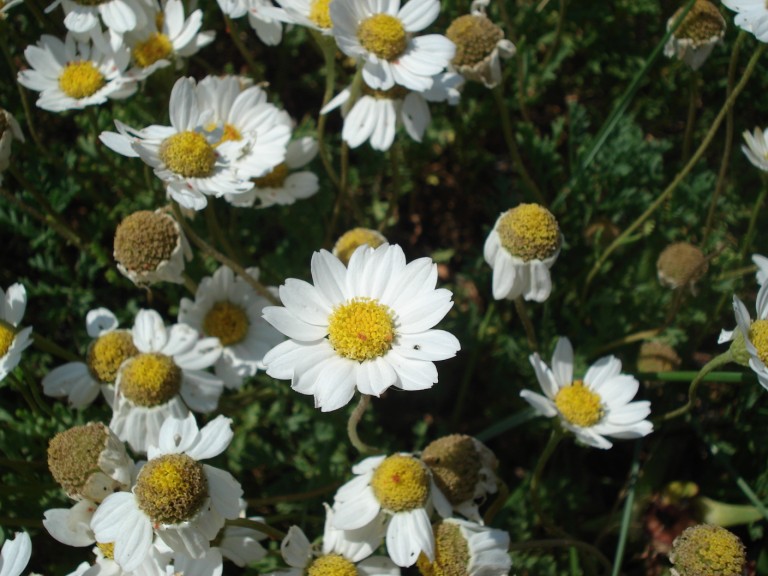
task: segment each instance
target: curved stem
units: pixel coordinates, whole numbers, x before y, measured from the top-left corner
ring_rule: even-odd
[[[336,67],[335,58],[336,46],[335,41],[328,41],[328,38],[313,30],[311,30],[313,37],[321,49],[324,59],[325,69],[325,89],[321,108],[324,108],[332,98],[335,89]],[[318,118],[317,125],[317,140],[320,159],[330,180],[337,189],[339,188],[339,178],[330,159],[325,143],[324,135],[327,116],[321,113]]]
[[[679,408],[669,412],[658,419],[659,422],[664,422],[678,417],[688,413],[693,406],[698,388],[705,376],[717,368],[731,362],[733,358],[731,351],[729,350],[712,359],[702,367],[690,385],[686,404]]]
[[[509,496],[509,488],[503,480],[499,479],[497,483],[498,492],[496,497],[493,502],[487,510],[483,517],[483,520],[486,525],[490,525],[494,517],[501,509],[506,502]]]
[[[248,528],[255,530],[267,535],[271,538],[279,541],[285,538],[286,534],[279,530],[270,526],[265,523],[247,518],[238,518],[236,519],[226,520],[226,526],[236,526]]]
[[[531,499],[531,503],[542,525],[548,533],[560,536],[568,536],[565,532],[556,526],[552,521],[544,512],[541,503],[539,493],[539,488],[543,471],[549,459],[564,436],[563,430],[556,424],[551,434],[548,442],[539,458],[530,483]]]
[[[253,78],[256,79],[258,68],[256,62],[253,58],[245,45],[239,35],[239,31],[237,25],[227,16],[223,14],[226,30],[239,52],[246,62]]]
[[[370,403],[371,395],[361,394],[359,401],[349,418],[347,427],[348,436],[352,445],[362,454],[371,454],[380,453],[381,451],[364,443],[360,438],[356,428]]]
[[[586,280],[581,300],[585,300],[590,284],[602,266],[616,249],[627,241],[628,237],[634,232],[666,201],[670,198],[673,193],[703,155],[713,139],[727,112],[731,109],[739,95],[745,87],[766,47],[765,43],[761,44],[753,54],[741,79],[721,109],[701,144],[687,164],[676,176],[672,182],[641,215],[612,242],[591,269]]]
[[[218,221],[218,220],[213,202],[208,202],[208,203],[205,209],[205,217],[209,233],[220,245],[231,259],[239,262],[240,260],[234,247],[224,233]]]
[[[39,349],[52,355],[71,362],[82,362],[82,358],[76,354],[70,352],[49,339],[33,331],[32,338],[33,344]]]
[[[523,325],[525,330],[529,348],[530,348],[531,352],[538,352],[539,348],[534,327],[527,312],[526,306],[522,297],[514,298],[515,309]]]
[[[619,576],[624,554],[634,502],[635,490],[640,468],[640,458],[641,440],[636,440],[627,493],[623,511],[618,543],[616,548],[613,565],[612,576]]]
[[[696,110],[699,94],[699,74],[695,71],[691,70],[690,76],[689,95],[689,102],[688,111],[684,136],[682,158],[683,163],[687,162],[690,156],[690,150],[691,150],[696,117]]]
[[[567,0],[560,0],[559,5],[558,19],[556,27],[554,39],[547,52],[540,66],[540,70],[545,70],[551,62],[558,49],[563,32],[567,7]]]
[[[339,482],[334,482],[315,489],[299,493],[278,495],[269,497],[249,499],[246,500],[250,506],[262,506],[273,505],[278,503],[293,502],[298,502],[311,499],[328,493],[336,490],[339,486]],[[0,460],[1,465],[3,460]]]

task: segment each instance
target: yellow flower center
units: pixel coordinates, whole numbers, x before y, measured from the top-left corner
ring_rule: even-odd
[[[330,554],[321,556],[314,560],[307,569],[307,576],[358,576],[358,572],[356,566],[350,561],[338,554]]]
[[[470,557],[469,546],[458,525],[444,521],[433,526],[435,541],[435,558],[432,563],[422,552],[417,561],[417,567],[423,576],[467,576]]]
[[[484,15],[469,15],[461,16],[455,20],[446,31],[446,35],[456,46],[456,53],[452,63],[457,66],[472,66],[484,61],[493,51],[498,43],[504,36],[502,30]]]
[[[347,266],[352,255],[357,248],[362,245],[366,245],[375,248],[386,242],[386,238],[381,234],[375,230],[364,228],[355,228],[343,234],[337,241],[334,247],[334,254]]]
[[[140,471],[134,491],[140,508],[157,524],[177,524],[191,519],[200,509],[208,495],[208,483],[202,465],[185,454],[169,454],[150,460]]]
[[[96,542],[97,546],[103,555],[107,559],[114,560],[114,543],[104,543]]]
[[[16,333],[15,327],[0,319],[0,357],[5,356],[8,352],[14,341]]]
[[[726,24],[716,5],[708,0],[697,0],[673,35],[677,38],[693,40],[695,46],[709,42],[724,35]],[[673,15],[673,21],[677,19],[682,9],[680,9]]]
[[[167,35],[160,33],[154,33],[146,40],[137,44],[132,51],[133,58],[137,65],[143,68],[146,68],[160,60],[165,59],[172,53],[173,47],[171,42]]]
[[[206,315],[203,321],[203,331],[208,336],[217,337],[223,346],[228,346],[242,341],[247,335],[250,324],[247,314],[243,308],[228,301],[219,301],[214,304]]]
[[[560,233],[558,223],[552,214],[545,208],[537,204],[522,204],[504,213],[498,224],[497,229],[502,246],[511,254],[527,262],[536,259],[543,260],[553,255],[558,250],[560,243]]]
[[[75,99],[82,99],[93,95],[105,85],[106,81],[103,75],[95,66],[91,61],[76,61],[67,64],[61,73],[58,80],[60,89],[68,96]]]
[[[310,4],[310,9],[308,18],[317,25],[320,29],[330,29],[332,26],[332,22],[330,16],[329,7],[332,0],[312,0]]]
[[[407,455],[394,455],[385,459],[378,467],[374,473],[371,482],[371,486],[375,496],[383,508],[395,512],[402,512],[424,507],[430,492],[430,478],[428,470],[425,465],[415,458]]]
[[[572,424],[582,427],[589,427],[594,425],[600,421],[603,416],[604,412],[602,408],[600,396],[585,386],[583,381],[577,379],[569,386],[560,389],[555,398],[555,405],[565,419]]]
[[[675,570],[682,576],[741,576],[743,572],[745,563],[745,548],[739,538],[724,528],[712,525],[703,524],[688,528],[674,542],[671,557]]]
[[[167,402],[179,393],[183,373],[170,356],[158,353],[143,353],[127,360],[121,369],[120,378],[120,385],[122,394],[136,405],[146,407],[158,406]]]
[[[374,299],[368,298],[355,298],[346,303],[335,308],[329,319],[328,335],[331,344],[338,354],[346,358],[361,362],[385,355],[391,348],[396,334],[391,310]]]
[[[213,170],[216,160],[216,152],[201,133],[191,131],[185,131],[173,135],[165,139],[161,144],[159,155],[165,165],[172,171],[186,178],[204,178],[210,175]]]
[[[757,355],[764,364],[768,365],[768,320],[757,320],[751,323],[749,330],[749,340],[756,349],[757,351]]]
[[[289,173],[289,169],[285,163],[280,163],[271,170],[270,172],[263,176],[252,179],[257,188],[282,188]]]
[[[135,272],[143,272],[154,271],[164,262],[170,260],[174,251],[180,243],[180,235],[178,227],[173,218],[167,214],[148,211],[138,211],[128,216],[119,224],[115,234],[114,243],[114,258],[127,270]]]
[[[92,342],[87,353],[86,362],[91,374],[102,383],[114,383],[119,369],[123,361],[138,354],[138,350],[134,345],[131,333],[125,330],[116,330],[102,335]]]
[[[76,426],[57,434],[50,440],[47,455],[47,461],[49,469],[56,482],[70,495],[80,494],[91,476],[99,471],[99,459],[101,454],[106,448],[109,437],[109,430],[103,423],[91,423],[86,425]]]
[[[398,58],[405,50],[407,46],[407,39],[406,32],[400,20],[390,14],[380,13],[367,18],[360,23],[357,30],[357,35],[361,45],[369,52],[384,60],[392,61]]]

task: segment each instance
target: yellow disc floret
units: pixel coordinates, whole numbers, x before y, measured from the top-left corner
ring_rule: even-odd
[[[502,30],[484,15],[474,15],[470,14],[461,16],[452,22],[446,32],[446,36],[456,45],[456,53],[452,62],[456,66],[473,66],[485,60],[493,51],[499,41],[503,39],[504,35]]]
[[[59,77],[58,81],[60,89],[68,96],[75,99],[82,99],[93,95],[105,85],[105,78],[102,74],[91,61],[75,61],[67,64],[64,68]]]
[[[758,320],[752,322],[749,331],[749,340],[757,351],[757,355],[764,364],[768,365],[768,319]]]
[[[86,362],[91,374],[102,383],[114,383],[119,369],[124,360],[136,355],[139,351],[134,344],[131,332],[124,330],[116,330],[102,335],[92,342],[87,353]]]
[[[430,492],[430,476],[428,470],[424,464],[412,456],[396,454],[385,459],[374,472],[371,482],[371,486],[375,496],[383,508],[393,512],[403,512],[423,507],[426,503]]]
[[[560,232],[558,224],[554,216],[545,208],[537,204],[521,204],[505,213],[498,222],[497,229],[501,244],[509,253],[525,261],[537,259],[544,260],[554,255],[560,247]]]
[[[185,131],[173,135],[165,139],[161,144],[159,154],[162,161],[171,171],[186,178],[204,178],[211,175],[216,161],[216,152],[203,135],[193,131]]]
[[[208,336],[217,337],[223,346],[228,346],[242,341],[247,334],[250,324],[247,314],[243,308],[229,301],[220,301],[215,303],[210,309],[203,320],[203,331]]]
[[[172,43],[167,35],[160,33],[154,33],[142,42],[140,42],[133,48],[132,53],[133,59],[139,67],[145,68],[150,66],[160,60],[167,59],[173,50]]]
[[[99,457],[106,448],[109,437],[109,431],[103,423],[92,423],[85,425],[73,427],[54,436],[49,443],[47,459],[49,469],[56,482],[70,495],[79,495],[92,475],[99,472]]]
[[[470,558],[469,546],[458,525],[451,522],[442,521],[432,527],[435,538],[435,559],[431,562],[422,552],[417,561],[417,567],[423,576],[468,576],[468,570]]]
[[[142,353],[126,361],[122,367],[119,376],[121,393],[128,399],[138,406],[149,407],[156,406],[167,402],[180,392],[182,376],[181,370],[175,363],[172,357],[157,353]]]
[[[310,9],[308,18],[317,25],[320,29],[329,29],[333,26],[331,21],[329,7],[332,0],[312,0],[310,4]]]
[[[739,538],[724,528],[712,525],[704,524],[688,528],[675,540],[670,558],[674,566],[674,572],[680,576],[742,576],[745,564],[745,548]]]
[[[281,163],[276,166],[268,173],[263,176],[252,179],[257,188],[282,188],[289,173],[289,169],[285,163]]]
[[[134,491],[140,508],[156,523],[165,524],[177,524],[191,519],[200,509],[208,495],[208,483],[202,465],[185,454],[169,454],[151,460],[144,466],[139,474]]]
[[[378,231],[366,228],[358,227],[344,233],[336,242],[333,249],[333,253],[347,266],[352,255],[359,246],[366,245],[372,248],[376,248],[386,242],[386,238]]]
[[[367,18],[360,23],[357,30],[357,36],[363,48],[380,58],[389,61],[396,60],[405,50],[407,46],[407,35],[402,23],[397,17],[384,13],[379,13]]]
[[[114,560],[114,543],[104,543],[96,542],[97,546],[103,555],[107,559]]]
[[[128,216],[121,222],[116,231],[114,241],[114,258],[127,270],[133,272],[149,272],[154,271],[164,262],[169,260],[180,243],[180,232],[178,226],[172,217],[167,214],[149,211],[138,211]]]
[[[674,36],[679,39],[687,39],[693,41],[694,46],[712,41],[723,36],[726,28],[726,22],[715,5],[708,0],[696,0],[693,6],[686,15],[678,28],[674,31]],[[682,10],[682,8],[676,12],[672,18],[676,20]]]
[[[355,564],[338,554],[329,554],[318,557],[311,563],[306,572],[307,576],[358,576],[358,572]]]
[[[600,396],[585,386],[583,381],[577,379],[569,386],[560,389],[554,399],[556,407],[564,418],[571,424],[582,427],[589,427],[598,423],[602,418],[604,413]]]
[[[450,503],[455,505],[473,499],[475,488],[480,479],[481,459],[472,437],[465,435],[455,434],[440,438],[431,443],[423,450],[421,458],[431,470],[436,484],[448,499]]]
[[[10,324],[0,319],[0,358],[6,355],[13,344],[16,334],[15,328]]]
[[[329,318],[328,335],[330,343],[337,353],[346,358],[360,362],[373,359],[384,355],[391,349],[395,336],[394,320],[390,308],[371,298],[355,298],[342,305],[336,307]]]

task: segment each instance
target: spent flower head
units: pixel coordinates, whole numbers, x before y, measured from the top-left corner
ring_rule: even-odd
[[[687,242],[677,242],[669,245],[662,251],[657,260],[657,275],[661,284],[674,289],[688,287],[693,291],[696,283],[708,272],[709,263],[707,258],[699,248]]]
[[[509,537],[508,532],[453,518],[447,518],[439,521],[432,526],[435,539],[435,558],[431,562],[423,553],[418,557],[417,566],[422,576],[507,576],[511,567],[511,560],[508,553]]]
[[[670,37],[664,48],[664,55],[682,60],[694,70],[698,69],[710,55],[715,45],[723,40],[726,29],[726,23],[717,6],[708,0],[696,0],[678,27]],[[679,8],[667,22],[667,30],[669,30],[682,12],[683,8]]]

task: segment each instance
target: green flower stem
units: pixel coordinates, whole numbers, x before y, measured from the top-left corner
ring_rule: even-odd
[[[522,297],[514,298],[515,309],[525,330],[529,348],[530,348],[531,352],[538,352],[539,348],[534,327],[529,317],[525,303]]]
[[[535,201],[546,207],[546,202],[543,194],[541,190],[532,178],[526,168],[519,150],[513,130],[509,110],[505,102],[503,91],[503,82],[500,82],[492,91],[494,95],[500,115],[503,135],[508,148],[509,153],[519,175],[535,200]]]
[[[694,404],[698,387],[702,382],[704,377],[715,369],[733,361],[733,356],[729,348],[729,350],[717,356],[704,365],[690,384],[687,402],[681,407],[669,412],[658,419],[658,422],[664,422],[678,417],[684,415],[690,411]]]
[[[640,227],[662,205],[670,198],[679,185],[701,158],[713,139],[727,113],[733,106],[737,98],[743,90],[756,67],[758,61],[766,49],[766,44],[760,44],[750,60],[741,79],[727,99],[711,126],[702,143],[685,166],[676,176],[672,182],[643,213],[612,242],[591,269],[586,280],[581,300],[585,299],[591,283],[603,265],[616,249],[625,243],[628,237]]]
[[[552,43],[549,47],[547,52],[540,66],[540,70],[546,70],[556,53],[559,47],[566,19],[567,5],[567,0],[559,0],[559,5],[558,18],[554,38]]]
[[[237,518],[237,519],[226,520],[226,526],[235,526],[249,528],[260,532],[267,535],[274,540],[280,541],[285,538],[286,534],[283,532],[265,523],[247,518]]]
[[[315,489],[309,490],[305,492],[267,497],[261,498],[247,499],[248,504],[253,507],[270,506],[280,503],[297,502],[308,500],[334,492],[339,486],[339,482],[334,482]],[[3,463],[0,459],[0,465]]]
[[[630,471],[630,476],[622,516],[619,538],[616,548],[613,565],[612,576],[619,576],[630,526],[634,503],[635,491],[640,468],[640,452],[642,441],[636,439],[632,465]]]
[[[362,454],[373,454],[382,453],[382,451],[366,444],[361,440],[357,431],[357,427],[370,403],[371,395],[361,394],[357,405],[351,414],[347,426],[348,436],[352,445]]]
[[[724,272],[717,276],[712,279],[712,283],[718,283],[727,280],[740,277],[749,274],[754,274],[758,269],[756,265],[751,265]]]
[[[498,478],[497,487],[497,495],[493,502],[486,511],[483,517],[483,521],[487,525],[491,524],[495,516],[502,508],[506,502],[509,496],[509,491],[508,487],[504,481]]]
[[[42,416],[43,414],[41,409],[34,400],[24,382],[18,378],[14,373],[9,374],[9,378],[12,383],[14,388],[21,394],[32,413],[36,416]]]
[[[59,421],[59,419],[53,411],[46,400],[42,396],[40,393],[40,387],[35,377],[27,370],[22,367],[23,381],[27,386],[35,403],[47,416],[53,420]]]
[[[218,243],[224,250],[231,259],[239,262],[240,259],[235,248],[224,233],[218,221],[218,220],[213,202],[208,202],[205,211],[206,224],[208,228],[209,233]]]
[[[324,58],[325,70],[325,89],[321,108],[328,104],[332,97],[335,89],[336,69],[335,57],[336,51],[336,45],[332,38],[331,39],[314,30],[310,30],[311,34],[321,50]],[[340,182],[329,156],[324,137],[327,118],[326,114],[320,114],[317,123],[317,140],[320,159],[330,180],[337,189],[340,187]]]
[[[699,375],[699,372],[687,371],[674,371],[670,372],[637,373],[633,375],[640,380],[647,381],[678,382],[690,382]],[[756,378],[753,372],[724,372],[712,371],[700,378],[700,383],[709,382],[741,383],[754,381]]]
[[[699,74],[695,71],[691,69],[689,81],[689,104],[683,143],[682,162],[684,163],[688,161],[691,149],[696,118],[696,109],[699,96]]]
[[[475,337],[469,347],[470,355],[464,370],[454,406],[451,422],[451,427],[455,429],[460,423],[462,411],[466,402],[465,401],[474,373],[482,343],[490,320],[495,311],[495,302],[491,301],[486,310],[486,312],[478,327]]]
[[[654,337],[664,330],[661,328],[655,328],[653,329],[649,329],[630,334],[601,346],[593,351],[589,356],[599,356],[610,350],[638,341],[643,341]]]
[[[542,525],[548,533],[559,536],[568,537],[566,533],[555,525],[543,510],[539,494],[539,488],[543,471],[551,456],[564,436],[564,432],[558,424],[556,424],[551,434],[548,442],[539,458],[530,483],[531,501],[532,506]]]
[[[32,335],[33,344],[38,348],[43,351],[67,361],[72,362],[82,362],[83,360],[80,356],[65,349],[49,339],[34,331]]]
[[[185,272],[182,272],[181,276],[185,287],[193,296],[196,295],[198,286],[196,282]]]
[[[249,274],[240,264],[221,253],[196,234],[184,217],[179,206],[176,202],[171,202],[172,210],[176,219],[182,227],[187,238],[207,254],[212,257],[220,263],[227,266],[246,281],[257,293],[275,305],[281,305],[279,299],[263,285]]]
[[[227,16],[223,14],[226,30],[236,47],[246,62],[253,78],[256,79],[258,71],[258,66],[247,48],[240,37],[237,25]]]
[[[524,542],[510,543],[509,548],[510,551],[522,551],[545,548],[575,548],[583,551],[589,554],[598,560],[603,567],[606,574],[611,573],[611,563],[601,551],[594,546],[585,542],[569,538],[562,538],[558,539],[532,540]]]

